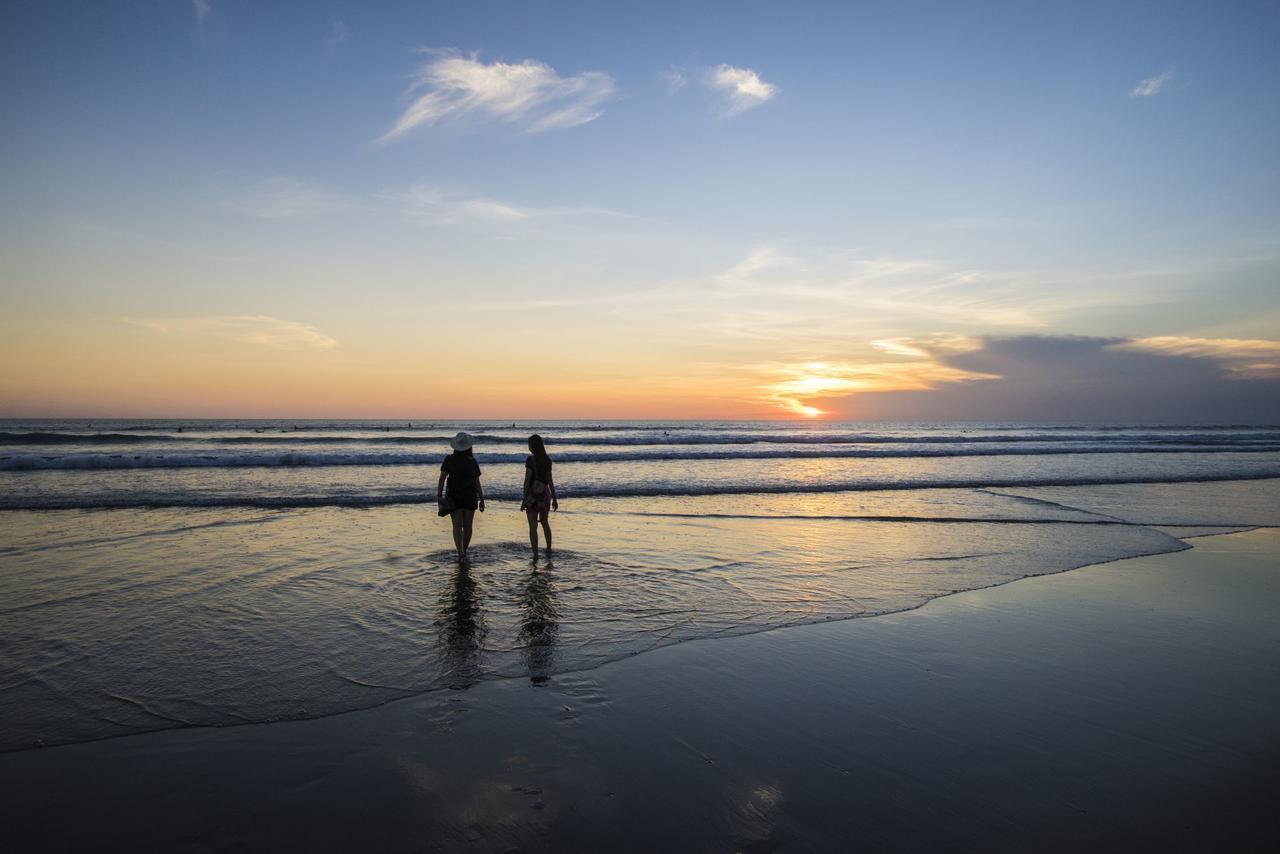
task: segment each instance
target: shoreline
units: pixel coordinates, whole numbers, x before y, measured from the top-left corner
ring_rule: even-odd
[[[669,486],[625,491],[582,490],[564,493],[565,500],[619,500],[667,497],[690,498],[798,495],[831,495],[839,493],[916,492],[935,490],[961,490],[1200,485],[1280,481],[1280,471],[1230,474],[1143,476],[1127,474],[1112,477],[997,479],[942,479],[931,481],[899,481],[845,482],[806,486],[791,484],[746,484],[702,490],[673,491]],[[285,496],[241,497],[233,499],[128,498],[87,502],[76,498],[23,504],[19,503],[0,504],[0,511],[13,513],[128,510],[227,509],[290,510],[337,508],[360,510],[402,506],[422,506],[436,503],[428,489],[415,488],[412,492],[373,496],[329,496],[305,498]],[[486,498],[510,503],[519,499],[518,488],[486,488]],[[8,475],[42,475],[56,470],[4,471]],[[285,472],[305,472],[314,467],[286,466],[276,469]],[[109,474],[143,471],[147,469],[100,470]],[[224,467],[207,467],[199,470],[235,470]]]
[[[13,837],[35,851],[117,843],[140,849],[287,848],[397,850],[564,850],[786,850],[858,846],[873,850],[1196,849],[1227,844],[1240,851],[1280,829],[1265,807],[1280,768],[1280,728],[1272,721],[1280,700],[1280,629],[1271,624],[1268,605],[1280,591],[1280,531],[1259,529],[1202,537],[1182,551],[1088,566],[934,598],[923,606],[866,619],[835,620],[668,646],[533,685],[522,678],[494,679],[463,690],[436,691],[325,718],[219,728],[185,728],[0,755],[0,781]]]
[[[1065,574],[1119,562],[1179,553],[1194,548],[1187,539],[1229,535],[1269,529],[1280,530],[1280,526],[1256,525],[1241,529],[1179,536],[1162,530],[1162,526],[1108,519],[1095,521],[1048,519],[1044,520],[1010,520],[1011,524],[1057,525],[1110,525],[1153,529],[1182,544],[1182,548],[1173,548],[1118,557],[1004,579],[985,585],[954,590],[938,594],[906,607],[795,622],[677,640],[643,650],[627,653],[589,667],[563,670],[548,674],[549,679],[589,674],[601,668],[624,662],[670,647],[766,634],[773,632],[881,618],[913,612],[954,596],[995,589],[1031,579]],[[456,690],[447,686],[439,686],[386,699],[373,704],[318,715],[247,721],[220,725],[184,724],[74,741],[63,741],[47,744],[42,741],[25,747],[0,749],[0,757],[32,751],[56,749],[191,730],[233,730],[242,728],[317,721],[374,711],[392,705]],[[894,523],[923,520],[903,517],[823,517],[829,519]],[[938,523],[1005,523],[1000,519],[938,518]],[[525,675],[493,675],[482,679],[477,685],[513,680],[522,681]],[[740,517],[703,514],[712,518],[810,519],[815,517],[797,516]],[[669,516],[678,514],[647,514]]]

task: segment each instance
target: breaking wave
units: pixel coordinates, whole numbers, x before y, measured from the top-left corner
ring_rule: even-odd
[[[1280,463],[1269,468],[1243,472],[1198,475],[1025,477],[985,477],[917,480],[867,480],[825,483],[758,484],[754,483],[688,484],[669,482],[631,483],[558,489],[561,499],[806,494],[903,490],[1186,483],[1280,479]],[[340,492],[300,495],[244,494],[197,494],[173,492],[22,496],[0,495],[0,510],[40,510],[187,507],[191,508],[234,507],[273,509],[324,507],[368,508],[394,505],[435,503],[434,488],[398,488],[372,492]],[[517,501],[521,497],[518,489],[485,487],[488,500]]]

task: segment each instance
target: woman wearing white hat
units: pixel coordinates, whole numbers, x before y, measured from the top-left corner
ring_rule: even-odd
[[[465,559],[472,535],[473,518],[476,510],[484,511],[485,504],[480,480],[481,470],[472,452],[473,438],[464,432],[459,432],[450,442],[453,453],[443,460],[437,491],[437,502],[439,506],[439,515],[451,515],[453,530],[453,537],[459,560]]]

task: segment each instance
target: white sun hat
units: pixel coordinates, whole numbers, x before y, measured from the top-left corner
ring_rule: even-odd
[[[473,439],[467,432],[458,432],[454,438],[449,442],[451,448],[456,451],[465,451],[471,449],[473,445]]]

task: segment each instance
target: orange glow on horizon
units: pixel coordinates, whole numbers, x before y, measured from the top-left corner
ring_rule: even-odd
[[[859,360],[833,361],[814,358],[796,362],[692,361],[674,349],[600,339],[601,330],[581,326],[567,333],[565,349],[531,354],[518,333],[486,341],[483,346],[443,342],[446,361],[427,351],[419,333],[362,339],[330,337],[306,325],[279,322],[264,316],[221,316],[198,319],[128,320],[71,330],[30,325],[13,329],[0,342],[0,353],[10,370],[0,377],[0,417],[363,418],[817,420],[847,414],[848,408],[823,406],[861,393],[931,388],[936,384],[982,377],[941,364],[926,347],[904,339],[890,352],[864,345]],[[574,359],[571,353],[592,353],[589,359]]]

